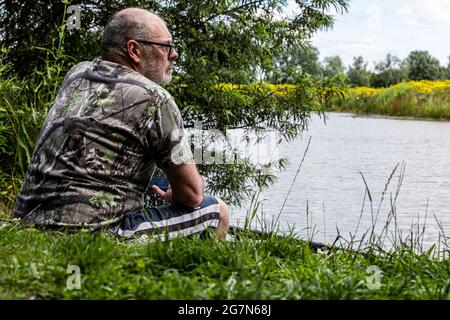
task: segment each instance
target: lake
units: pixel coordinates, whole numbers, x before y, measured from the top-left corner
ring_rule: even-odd
[[[421,231],[425,225],[423,240],[425,247],[439,241],[439,227],[436,221],[440,221],[442,228],[448,237],[450,232],[450,122],[442,121],[411,120],[374,117],[363,117],[339,113],[328,113],[326,123],[316,115],[312,118],[308,128],[299,139],[288,142],[283,141],[279,147],[279,156],[287,158],[289,162],[285,171],[279,174],[278,181],[260,196],[260,211],[257,216],[271,222],[279,214],[285,200],[285,204],[280,217],[280,222],[283,229],[293,226],[304,239],[313,235],[313,240],[328,243],[333,242],[339,232],[346,239],[356,232],[361,237],[373,224],[379,211],[375,232],[380,232],[392,207],[395,213],[398,231],[404,238],[412,229]],[[245,207],[231,209],[231,223],[242,225],[246,211]],[[293,181],[310,138],[310,146],[296,179]],[[371,196],[371,202],[366,191],[366,183]],[[389,178],[399,163],[388,185]],[[292,191],[287,194],[292,184]],[[394,230],[393,222],[390,229]]]

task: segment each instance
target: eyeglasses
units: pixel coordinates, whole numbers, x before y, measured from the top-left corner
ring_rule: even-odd
[[[151,41],[136,39],[135,41],[145,44],[154,45],[158,45],[164,47],[169,48],[168,53],[168,57],[170,57],[173,49],[174,51],[175,49],[173,44],[161,43]]]

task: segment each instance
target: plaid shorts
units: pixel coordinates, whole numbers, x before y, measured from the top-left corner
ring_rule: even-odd
[[[220,209],[218,199],[212,196],[205,196],[199,207],[191,208],[176,204],[172,204],[136,211],[128,212],[124,214],[120,224],[115,231],[116,235],[123,238],[135,238],[145,236],[169,239],[179,236],[186,236],[197,233],[203,232],[210,228],[216,229],[219,223],[220,213]]]

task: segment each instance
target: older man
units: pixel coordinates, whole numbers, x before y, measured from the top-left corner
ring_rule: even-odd
[[[56,100],[47,117],[33,155],[22,190],[15,205],[13,216],[22,219],[23,223],[51,227],[100,229],[104,227],[115,231],[119,236],[130,237],[141,235],[173,236],[197,233],[213,227],[218,237],[225,237],[228,230],[228,208],[221,199],[203,195],[204,188],[203,181],[198,172],[183,131],[181,115],[171,95],[159,85],[171,82],[173,64],[178,55],[172,43],[172,38],[163,20],[151,12],[136,8],[128,8],[115,14],[105,28],[103,40],[103,59],[79,63],[66,76]],[[163,169],[172,188],[165,192],[149,182],[157,167]],[[145,201],[145,193],[154,191],[170,204],[154,208]]]

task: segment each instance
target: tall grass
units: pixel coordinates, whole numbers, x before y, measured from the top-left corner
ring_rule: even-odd
[[[11,65],[8,60],[8,52],[5,48],[1,48],[0,71],[0,215],[8,215],[15,201],[15,196],[19,191],[29,163],[36,142],[49,108],[53,104],[64,76],[73,61],[71,57],[65,55],[64,40],[66,29],[66,25],[61,25],[59,29],[59,37],[53,40],[51,48],[37,48],[42,54],[45,64],[44,68],[36,70],[26,78],[19,78],[12,72]]]
[[[301,238],[315,247],[328,251],[335,248],[364,255],[374,255],[387,258],[398,251],[408,250],[412,254],[425,255],[432,260],[450,260],[450,237],[445,227],[433,212],[434,225],[438,228],[437,233],[433,235],[436,240],[434,243],[426,242],[425,237],[429,235],[428,214],[428,208],[422,216],[418,213],[417,218],[409,227],[405,227],[397,213],[397,200],[400,195],[406,169],[405,163],[398,163],[390,174],[377,202],[375,194],[370,189],[363,173],[360,173],[365,186],[364,198],[359,216],[354,231],[347,234],[342,233],[336,225],[336,238],[332,244],[321,244],[316,242],[314,230],[317,226],[310,224],[312,214],[306,209],[307,230],[313,230],[313,232],[306,232]],[[387,212],[382,212],[382,207],[387,209]],[[362,224],[363,219],[370,223]],[[362,229],[362,225],[366,225],[366,229]],[[383,203],[387,202],[387,208]]]
[[[363,87],[351,89],[344,99],[336,100],[330,108],[330,111],[340,111],[364,114],[376,114],[389,116],[410,117],[440,119],[450,119],[450,80],[445,81],[413,81],[398,84],[388,88],[376,89]]]

